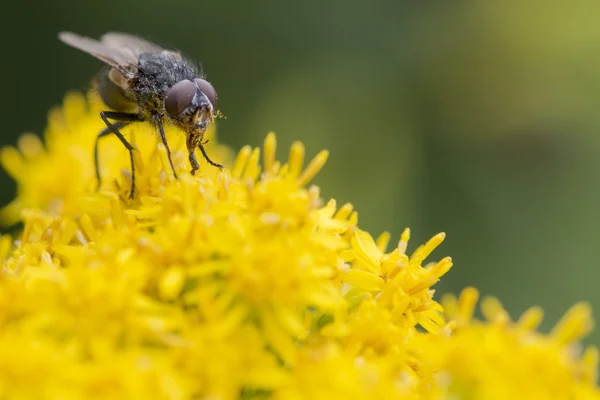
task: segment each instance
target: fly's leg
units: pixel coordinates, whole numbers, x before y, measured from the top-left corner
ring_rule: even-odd
[[[189,154],[189,160],[192,167],[191,174],[194,175],[199,168],[199,165],[194,152],[197,146],[206,160],[210,164],[220,169],[223,169],[223,165],[217,163],[212,161],[208,156],[203,146],[206,142],[202,143],[202,135],[188,135],[186,142]]]
[[[202,154],[208,163],[215,167],[219,168],[221,170],[225,167],[221,164],[214,162],[211,160],[206,152],[204,147],[202,143],[198,143],[198,147],[200,150]]]
[[[135,170],[133,156],[133,147],[124,137],[119,130],[133,122],[140,122],[144,120],[143,116],[137,114],[117,112],[107,111],[101,111],[100,115],[102,119],[107,126],[107,128],[100,132],[96,139],[94,152],[95,156],[95,161],[96,173],[98,181],[98,187],[100,187],[101,181],[98,159],[98,143],[100,138],[106,136],[111,133],[115,134],[129,152],[132,178],[131,186],[129,198],[131,199],[134,197],[135,187]],[[109,119],[116,121],[116,123],[109,122]]]
[[[100,138],[108,135],[114,133],[111,127],[107,127],[101,131],[98,135],[95,142],[94,151],[94,159],[95,169],[97,181],[97,190],[99,190],[101,183],[101,178],[99,164],[99,144]],[[128,123],[120,122],[116,122],[112,127],[116,129],[120,129],[128,125]]]
[[[166,149],[168,157],[169,162],[172,169],[173,174],[176,179],[178,179],[174,166],[172,161],[171,154],[166,138],[163,125],[160,116],[156,115],[152,117],[152,122],[157,125],[161,138],[162,142]]]
[[[186,146],[188,150],[189,156],[189,161],[192,168],[193,169],[189,172],[193,175],[195,175],[196,171],[200,168],[194,152],[198,142],[201,136],[188,134],[186,141]]]

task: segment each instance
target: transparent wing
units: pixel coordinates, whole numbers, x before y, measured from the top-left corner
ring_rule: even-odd
[[[119,32],[109,32],[101,36],[101,43],[111,48],[122,49],[127,49],[132,52],[138,54],[146,52],[160,53],[164,50],[162,47],[133,35]]]
[[[167,54],[173,57],[182,58],[178,51],[171,50],[167,50],[156,44],[130,34],[119,32],[108,32],[101,37],[101,43],[111,48],[117,49],[121,51],[126,51],[130,52],[137,57],[142,53],[160,53]]]
[[[69,45],[93,56],[104,62],[119,71],[124,76],[128,78],[132,77],[138,63],[137,54],[129,48],[119,48],[115,46],[110,46],[105,43],[69,32],[60,32],[58,36],[60,40]]]

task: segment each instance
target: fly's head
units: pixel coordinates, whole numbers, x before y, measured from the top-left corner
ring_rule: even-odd
[[[187,133],[202,136],[210,123],[214,122],[217,97],[215,89],[208,81],[200,78],[192,80],[183,80],[172,86],[168,91],[166,96],[164,105],[166,113],[174,122],[182,127]]]

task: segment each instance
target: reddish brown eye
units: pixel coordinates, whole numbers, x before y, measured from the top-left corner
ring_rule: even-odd
[[[217,95],[216,91],[212,85],[207,81],[203,79],[197,78],[196,77],[195,81],[198,87],[205,95],[209,100],[214,108],[216,108],[217,99]]]
[[[183,80],[171,87],[167,93],[165,100],[165,111],[172,117],[177,117],[190,105],[196,91],[196,85],[191,80]]]

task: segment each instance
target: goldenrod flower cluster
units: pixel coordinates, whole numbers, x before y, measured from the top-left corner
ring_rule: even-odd
[[[591,312],[586,304],[575,305],[548,335],[536,331],[543,312],[533,307],[513,323],[496,299],[482,300],[483,321],[472,316],[478,300],[477,290],[468,287],[458,298],[448,297],[438,304],[432,286],[453,266],[449,257],[426,263],[445,236],[442,232],[410,252],[408,228],[389,251],[390,234],[385,233],[375,238],[358,227],[358,216],[351,205],[321,200],[319,188],[309,184],[329,156],[325,150],[304,165],[305,151],[301,143],[292,144],[287,162],[276,161],[276,135],[268,134],[262,149],[243,147],[235,157],[210,134],[210,157],[229,166],[222,171],[205,164],[197,176],[190,176],[183,134],[170,128],[167,134],[179,180],[173,178],[165,150],[148,124],[139,124],[123,130],[135,145],[136,197],[127,199],[131,180],[126,151],[115,137],[102,139],[100,165],[104,183],[97,191],[92,153],[95,137],[102,127],[97,99],[70,94],[62,108],[51,112],[44,144],[35,135],[23,135],[16,148],[3,148],[0,162],[18,183],[18,197],[1,212],[4,223],[23,222],[19,235],[0,239],[0,399],[521,399],[600,399],[596,381],[598,353],[595,348],[582,349],[578,341],[591,329]]]

